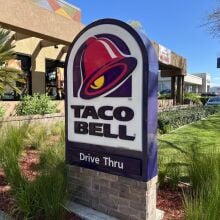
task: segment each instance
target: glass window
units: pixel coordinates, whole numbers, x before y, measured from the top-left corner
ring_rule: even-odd
[[[59,61],[50,60],[46,60],[46,93],[53,99],[63,99],[64,97],[64,63]]]

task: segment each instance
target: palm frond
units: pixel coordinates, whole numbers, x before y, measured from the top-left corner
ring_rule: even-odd
[[[7,43],[10,38],[10,31],[2,29],[0,29],[0,94],[2,94],[6,88],[10,87],[18,93],[21,93],[20,89],[16,87],[16,82],[24,83],[24,80],[21,75],[21,71],[18,70],[10,67],[7,67],[7,61],[11,60],[16,58],[15,53],[16,52],[12,49],[15,47]]]

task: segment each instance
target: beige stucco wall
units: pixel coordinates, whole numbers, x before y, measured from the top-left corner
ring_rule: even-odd
[[[41,39],[33,37],[28,37],[24,39],[15,39],[13,43],[14,43],[15,47],[14,49],[17,53],[21,53],[27,55],[33,56],[37,54],[37,59],[46,59],[44,58],[52,59],[56,60],[57,58],[62,61],[65,61],[65,58],[66,54],[63,54],[60,59],[58,56],[63,48],[65,46],[63,45],[57,45],[58,48],[55,48],[54,45],[44,46],[44,44]],[[37,65],[38,71],[44,70],[44,64],[39,63],[39,65]]]
[[[26,34],[30,36],[34,36],[39,38],[46,39],[52,42],[65,44],[67,45],[70,43],[83,27],[83,25],[79,22],[66,18],[55,13],[39,7],[28,0],[0,0],[0,23],[3,28],[12,30],[16,32]]]
[[[46,59],[59,60],[64,62],[65,60],[66,54],[67,53],[63,52],[64,45],[58,45],[56,46],[57,48],[54,47],[54,45],[35,37],[30,37],[26,36],[26,37],[19,34],[15,34],[15,39],[13,43],[15,46],[14,50],[18,53],[19,53],[31,56],[32,60],[32,92],[34,93],[38,92],[39,93],[45,93],[45,77],[46,65],[45,63]]]
[[[40,7],[28,0],[9,0],[11,1],[0,0],[0,26],[8,30],[12,31],[12,42],[16,47],[13,49],[18,53],[31,56],[32,60],[32,92],[36,92],[45,93],[45,60],[48,59],[64,61],[66,55],[62,50],[65,45],[69,45],[77,34],[81,31],[84,26],[81,22],[70,19],[68,19],[53,12]],[[58,45],[58,49],[54,48],[54,45]]]

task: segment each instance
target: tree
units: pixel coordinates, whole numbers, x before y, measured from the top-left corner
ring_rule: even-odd
[[[145,32],[144,31],[143,27],[141,23],[142,22],[140,22],[137,20],[130,20],[131,21],[127,21],[129,22],[127,23],[135,29],[139,31]]]
[[[207,20],[208,20],[205,24],[205,26],[209,27],[208,28],[209,33],[210,32],[213,37],[220,38],[220,6],[216,6],[218,7],[215,9],[208,15]]]
[[[142,29],[142,25],[139,21],[135,20],[132,20],[128,22],[133,28],[138,29]]]
[[[14,47],[7,43],[10,38],[10,31],[4,30],[5,29],[0,29],[0,95],[4,92],[6,88],[10,87],[11,88],[18,93],[22,93],[21,92],[16,86],[16,82],[24,82],[22,78],[21,77],[21,71],[18,70],[13,68],[7,67],[7,62],[12,59],[14,59],[16,58],[15,53],[13,49]]]

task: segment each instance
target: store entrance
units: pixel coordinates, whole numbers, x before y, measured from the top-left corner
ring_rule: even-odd
[[[64,62],[63,62],[56,60],[51,60],[47,59],[46,62],[46,94],[52,98],[53,99],[58,99],[56,100],[64,99]]]

